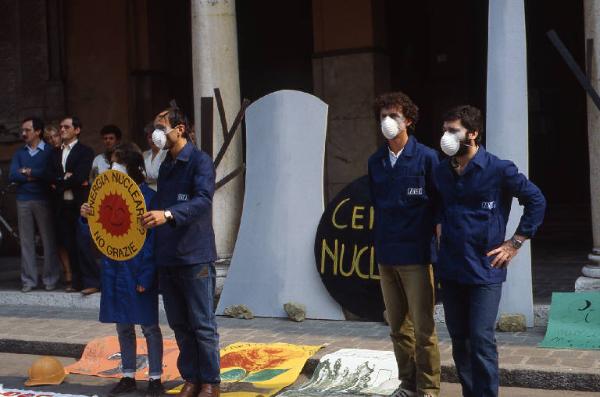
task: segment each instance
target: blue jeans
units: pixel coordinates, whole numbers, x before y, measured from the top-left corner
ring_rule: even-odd
[[[498,358],[495,335],[495,326],[502,289],[502,284],[477,285],[465,284],[445,280],[441,280],[442,287],[441,291],[447,327],[452,340],[453,356],[464,397],[494,397],[498,396],[499,381]]]
[[[127,324],[117,323],[116,326],[121,353],[122,369],[122,373],[135,373],[138,368],[137,361],[137,351],[135,325],[131,324]],[[149,326],[142,325],[141,328],[146,340],[148,351],[148,356],[149,376],[158,376],[162,375],[163,343],[162,333],[158,324],[148,325]],[[146,364],[142,362],[139,364]]]
[[[215,268],[213,263],[179,266],[160,266],[159,281],[169,325],[173,329],[180,352],[177,364],[182,378],[189,382],[208,384],[220,384],[220,369],[219,338],[214,310],[214,295],[216,276]]]

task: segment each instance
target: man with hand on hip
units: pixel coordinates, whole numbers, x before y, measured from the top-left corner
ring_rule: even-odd
[[[483,123],[481,112],[473,106],[460,106],[449,111],[444,117],[444,131],[441,141],[441,149],[450,157],[441,162],[434,171],[434,178],[441,198],[438,231],[438,241],[439,249],[436,273],[442,284],[441,292],[447,327],[452,340],[453,356],[464,396],[489,397],[498,396],[498,356],[495,338],[495,326],[502,290],[502,284],[506,279],[507,272],[506,268],[525,240],[532,237],[542,222],[546,203],[541,191],[520,172],[512,161],[500,159],[485,150],[480,144],[482,135]],[[518,227],[512,238],[504,242],[513,196],[525,207]]]

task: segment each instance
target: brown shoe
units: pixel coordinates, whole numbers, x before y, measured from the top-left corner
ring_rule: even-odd
[[[220,395],[220,385],[218,384],[203,384],[200,392],[197,397],[219,397]]]
[[[178,395],[178,397],[196,397],[199,390],[199,385],[197,384],[186,381]]]
[[[82,290],[81,293],[83,295],[90,295],[96,293],[98,293],[100,290],[97,288],[91,287],[93,288],[87,288]]]

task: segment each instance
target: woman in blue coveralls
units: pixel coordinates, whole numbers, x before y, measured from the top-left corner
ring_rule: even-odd
[[[135,380],[136,364],[136,341],[135,324],[140,324],[148,346],[149,382],[146,397],[160,396],[165,390],[161,383],[163,346],[162,334],[158,322],[158,292],[156,268],[153,256],[153,242],[154,232],[150,230],[140,253],[132,259],[124,261],[117,261],[104,257],[102,263],[102,289],[99,320],[104,323],[116,323],[116,327],[120,346],[123,378],[110,391],[111,396],[132,392],[137,389]],[[123,144],[118,146],[112,154],[111,169],[128,174],[139,186],[148,207],[155,192],[144,183],[145,177],[144,160],[140,150],[134,144]],[[85,202],[81,208],[82,222],[88,223],[85,218],[92,213],[91,207]]]

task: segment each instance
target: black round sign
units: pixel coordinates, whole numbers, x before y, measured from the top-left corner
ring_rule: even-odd
[[[373,232],[374,212],[370,197],[368,176],[363,176],[344,188],[327,207],[320,221],[317,231],[314,251],[317,269],[328,292],[346,310],[362,318],[373,321],[383,321],[384,305],[379,282],[379,276],[373,241]]]

